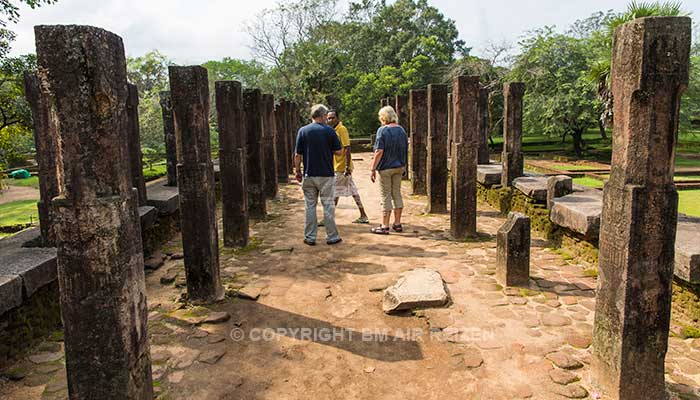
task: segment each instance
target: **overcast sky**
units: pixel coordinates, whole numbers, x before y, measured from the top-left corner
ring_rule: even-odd
[[[58,3],[33,10],[22,6],[19,24],[9,26],[18,34],[11,53],[16,55],[35,51],[33,26],[41,24],[85,24],[101,27],[120,35],[124,40],[127,55],[135,56],[157,49],[180,64],[198,64],[208,60],[229,57],[250,59],[249,39],[242,26],[264,9],[274,7],[279,0],[59,0]],[[596,11],[609,9],[624,10],[629,0],[481,0],[429,0],[430,4],[438,8],[444,15],[455,20],[461,37],[473,50],[472,54],[480,55],[488,44],[506,41],[515,44],[523,32],[546,25],[554,25],[563,29],[578,19],[584,18]],[[700,0],[685,1],[684,6],[696,21],[700,14]]]

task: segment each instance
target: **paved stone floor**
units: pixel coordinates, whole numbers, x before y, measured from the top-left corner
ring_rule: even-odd
[[[357,217],[352,199],[342,199],[336,215],[344,241],[342,245],[308,247],[302,244],[303,200],[298,184],[283,185],[278,199],[270,203],[270,217],[252,226],[253,245],[241,250],[222,249],[221,266],[228,293],[226,301],[206,307],[192,307],[180,301],[185,289],[179,237],[164,248],[165,264],[147,276],[151,346],[156,391],[161,399],[409,399],[540,399],[599,398],[590,373],[590,345],[595,302],[593,266],[569,258],[548,247],[548,243],[534,235],[531,262],[532,279],[528,288],[503,288],[495,281],[496,230],[505,221],[495,210],[481,205],[478,218],[479,240],[459,243],[450,239],[448,215],[424,215],[425,197],[406,196],[405,234],[371,235],[367,226],[349,223]],[[14,379],[0,382],[0,397],[7,399],[67,398],[61,337],[46,342],[11,371]],[[433,268],[443,276],[453,301],[448,307],[390,316],[381,311],[382,289],[394,282],[401,272],[419,267]],[[667,362],[667,381],[674,398],[700,398],[700,340],[671,339]],[[379,187],[368,180],[370,154],[359,154],[355,178],[373,223],[379,222]],[[403,192],[411,192],[407,181]]]

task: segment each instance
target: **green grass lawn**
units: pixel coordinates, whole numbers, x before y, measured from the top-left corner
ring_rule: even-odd
[[[679,197],[679,212],[682,213],[693,216],[700,217],[700,189],[696,189],[694,190],[682,190],[678,191]]]
[[[0,205],[0,226],[5,226],[25,224],[38,221],[37,200],[21,200]]]
[[[681,156],[677,156],[675,161],[676,167],[700,167],[700,159],[695,159],[683,157]]]
[[[30,187],[39,188],[39,180],[38,176],[31,176],[30,178],[24,179],[6,179],[3,181],[3,185]]]
[[[167,174],[167,167],[165,163],[161,163],[153,164],[153,168],[144,167],[143,172],[145,181],[148,182],[159,178]]]
[[[584,186],[595,188],[602,188],[604,183],[603,181],[599,180],[589,177],[581,177],[577,178],[573,178],[573,182],[574,184],[578,184]]]

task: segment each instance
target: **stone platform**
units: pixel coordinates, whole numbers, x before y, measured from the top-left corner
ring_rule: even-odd
[[[679,215],[676,237],[675,272],[676,276],[685,281],[695,284],[700,284],[700,218]]]
[[[585,239],[597,241],[599,233],[600,222],[600,218],[602,210],[602,191],[594,190],[586,190],[584,191],[578,191],[562,197],[553,199],[553,204],[550,211],[550,219],[554,223],[582,235]]]
[[[527,196],[537,201],[543,203],[547,201],[547,184],[548,176],[523,176],[513,180],[513,186]]]
[[[554,199],[550,214],[551,221],[557,225],[564,227],[583,236],[584,240],[597,242],[599,231],[602,209],[603,198],[602,191],[589,189],[584,191],[579,191],[563,197]],[[700,218],[679,214],[675,246],[675,275],[683,281],[696,284],[700,283],[700,223]]]
[[[179,192],[177,186],[166,186],[166,179],[160,179],[153,182],[147,186],[147,204],[157,209],[159,215],[169,215],[177,211],[179,207]]]
[[[502,168],[501,164],[479,164],[477,167],[477,182],[487,187],[490,187],[501,183],[501,178]]]

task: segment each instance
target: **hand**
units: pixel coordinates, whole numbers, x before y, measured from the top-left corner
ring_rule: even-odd
[[[371,177],[370,177],[372,182],[374,183],[376,180],[376,170],[372,170],[371,173]]]
[[[303,179],[303,177],[301,173],[299,172],[297,172],[295,177],[298,182],[301,183]]]
[[[351,176],[351,171],[349,169],[345,169],[344,174],[344,176],[349,177],[347,176]]]

